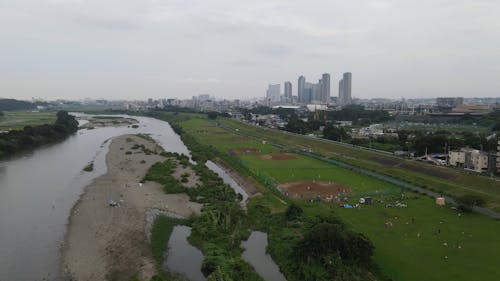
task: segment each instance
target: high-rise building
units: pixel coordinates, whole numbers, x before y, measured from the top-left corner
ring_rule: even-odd
[[[328,103],[330,99],[330,75],[326,73],[322,75],[322,78],[315,84],[306,82],[305,76],[300,76],[298,80],[298,101],[301,103],[307,103],[311,102],[320,103]]]
[[[267,101],[272,102],[279,102],[280,100],[280,84],[270,84],[266,93],[266,97]]]
[[[284,84],[284,96],[287,101],[291,101],[292,99],[292,83],[290,81],[286,81]]]
[[[343,103],[343,79],[340,79],[339,82],[339,91],[338,100],[338,104],[342,105]]]
[[[330,74],[326,73],[325,72],[322,76],[321,82],[320,85],[320,101],[325,103],[329,103],[330,99]]]
[[[298,79],[298,84],[297,88],[298,94],[298,102],[303,103],[305,102],[304,95],[304,89],[306,81],[305,77],[304,76],[300,76]]]
[[[313,103],[317,103],[321,102],[320,97],[321,92],[320,91],[321,87],[321,83],[322,83],[321,79],[320,79],[317,84],[311,83],[312,92],[312,96],[311,101],[315,102]]]
[[[303,98],[302,103],[310,103],[314,98],[314,94],[315,86],[316,84],[305,82],[303,92]]]
[[[347,105],[352,103],[351,89],[352,79],[352,74],[349,72],[347,72],[343,74],[343,78],[339,81],[339,101],[340,105]]]

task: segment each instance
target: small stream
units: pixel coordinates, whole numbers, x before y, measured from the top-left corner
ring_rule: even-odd
[[[191,228],[183,225],[178,225],[174,227],[168,242],[168,249],[165,254],[166,256],[165,261],[163,264],[163,268],[168,271],[186,278],[191,281],[202,281],[206,280],[201,270],[203,259],[203,255],[200,250],[189,244],[187,238],[191,233]]]
[[[287,281],[272,258],[266,251],[267,245],[268,245],[267,234],[263,232],[257,231],[253,231],[247,241],[242,242],[242,246],[246,249],[245,250],[242,255],[243,260],[247,261],[255,270],[261,277],[268,281]]]
[[[206,166],[211,170],[219,175],[219,177],[223,179],[224,183],[225,183],[232,187],[237,194],[241,194],[242,196],[242,207],[246,206],[246,202],[249,196],[243,188],[227,173],[215,163],[209,160],[206,162]]]

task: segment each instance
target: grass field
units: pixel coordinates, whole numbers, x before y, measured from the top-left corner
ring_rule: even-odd
[[[206,119],[196,118],[181,122],[182,127],[200,142],[211,145],[221,151],[237,148],[251,147],[261,151],[257,153],[239,155],[240,160],[252,171],[265,174],[280,183],[299,180],[331,180],[350,187],[354,191],[349,203],[355,203],[360,195],[368,194],[375,197],[375,204],[356,209],[345,209],[338,207],[336,203],[310,203],[302,200],[297,201],[304,209],[305,215],[310,216],[325,212],[337,216],[355,230],[363,233],[373,241],[375,248],[374,261],[391,280],[497,280],[500,275],[500,267],[495,265],[500,258],[500,221],[476,214],[460,215],[452,209],[435,205],[433,198],[413,193],[405,193],[411,199],[406,199],[407,208],[385,208],[386,203],[395,203],[394,197],[400,196],[400,189],[384,182],[326,163],[300,155],[294,155],[295,159],[283,161],[265,160],[260,155],[272,153],[280,153],[280,149],[255,141],[233,141],[237,135],[230,133],[220,133],[222,128],[212,126],[212,122]],[[350,159],[357,163],[359,158],[371,156],[366,151],[356,151],[354,155],[340,147],[333,147],[332,151],[309,139],[302,139],[299,145],[287,135],[279,141],[299,146],[310,147],[329,155],[342,154],[341,160]],[[266,200],[270,193],[264,191],[263,195],[251,199],[249,206],[260,204],[275,204],[277,210],[284,208],[278,200]],[[448,185],[453,181],[436,180],[435,177],[419,175],[420,179],[432,182],[443,182]],[[263,131],[258,134],[272,140],[266,133],[275,137],[279,132]],[[240,130],[251,130],[244,126],[236,124]],[[385,223],[390,221],[394,225],[386,227]],[[270,244],[273,240],[273,233],[270,232]],[[232,124],[232,120],[224,120],[228,124]]]
[[[56,112],[39,112],[17,111],[4,111],[4,116],[0,116],[0,131],[18,130],[22,130],[26,126],[32,126],[46,124],[53,124],[56,119]]]
[[[305,136],[295,135],[288,134],[280,131],[259,128],[234,120],[221,118],[216,121],[226,126],[235,129],[244,134],[250,135],[269,140],[276,143],[280,143],[292,148],[310,150],[325,156],[335,159],[357,166],[409,182],[421,187],[453,196],[458,196],[471,193],[482,196],[486,201],[486,206],[491,209],[496,211],[500,211],[500,181],[495,178],[489,178],[446,167],[436,166],[411,160],[404,159],[376,153],[347,146],[329,143],[318,139],[309,138]]]

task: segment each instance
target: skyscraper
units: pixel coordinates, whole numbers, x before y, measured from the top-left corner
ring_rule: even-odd
[[[342,105],[348,105],[352,103],[351,91],[352,75],[350,72],[347,72],[343,74],[343,78],[339,81],[339,104]]]
[[[352,78],[352,74],[349,72],[347,72],[343,74],[343,86],[344,104],[351,104],[352,102],[351,90]]]
[[[320,85],[320,101],[325,103],[329,103],[330,99],[330,74],[326,73],[325,72],[322,76],[321,82]]]
[[[338,104],[342,105],[343,103],[343,79],[340,79],[339,82],[339,91],[338,100]]]
[[[298,94],[298,100],[301,104],[302,103],[306,102],[304,98],[304,89],[306,81],[305,77],[304,76],[300,76],[298,79],[298,88],[297,86]]]
[[[280,84],[270,84],[266,93],[266,97],[267,101],[272,102],[279,102],[280,100]]]
[[[292,100],[292,83],[290,81],[286,81],[284,84],[284,95],[285,99],[287,102],[291,102]]]
[[[303,98],[302,103],[310,103],[314,98],[314,89],[316,84],[315,84],[307,82],[304,83],[303,94]]]

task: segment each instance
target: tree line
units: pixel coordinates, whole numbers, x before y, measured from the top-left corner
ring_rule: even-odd
[[[10,156],[20,152],[38,147],[47,144],[63,140],[68,136],[74,133],[78,130],[78,122],[74,116],[70,115],[65,111],[60,111],[56,114],[57,118],[54,124],[47,124],[35,126],[25,126],[23,130],[12,130],[7,133],[0,134],[0,157]]]

